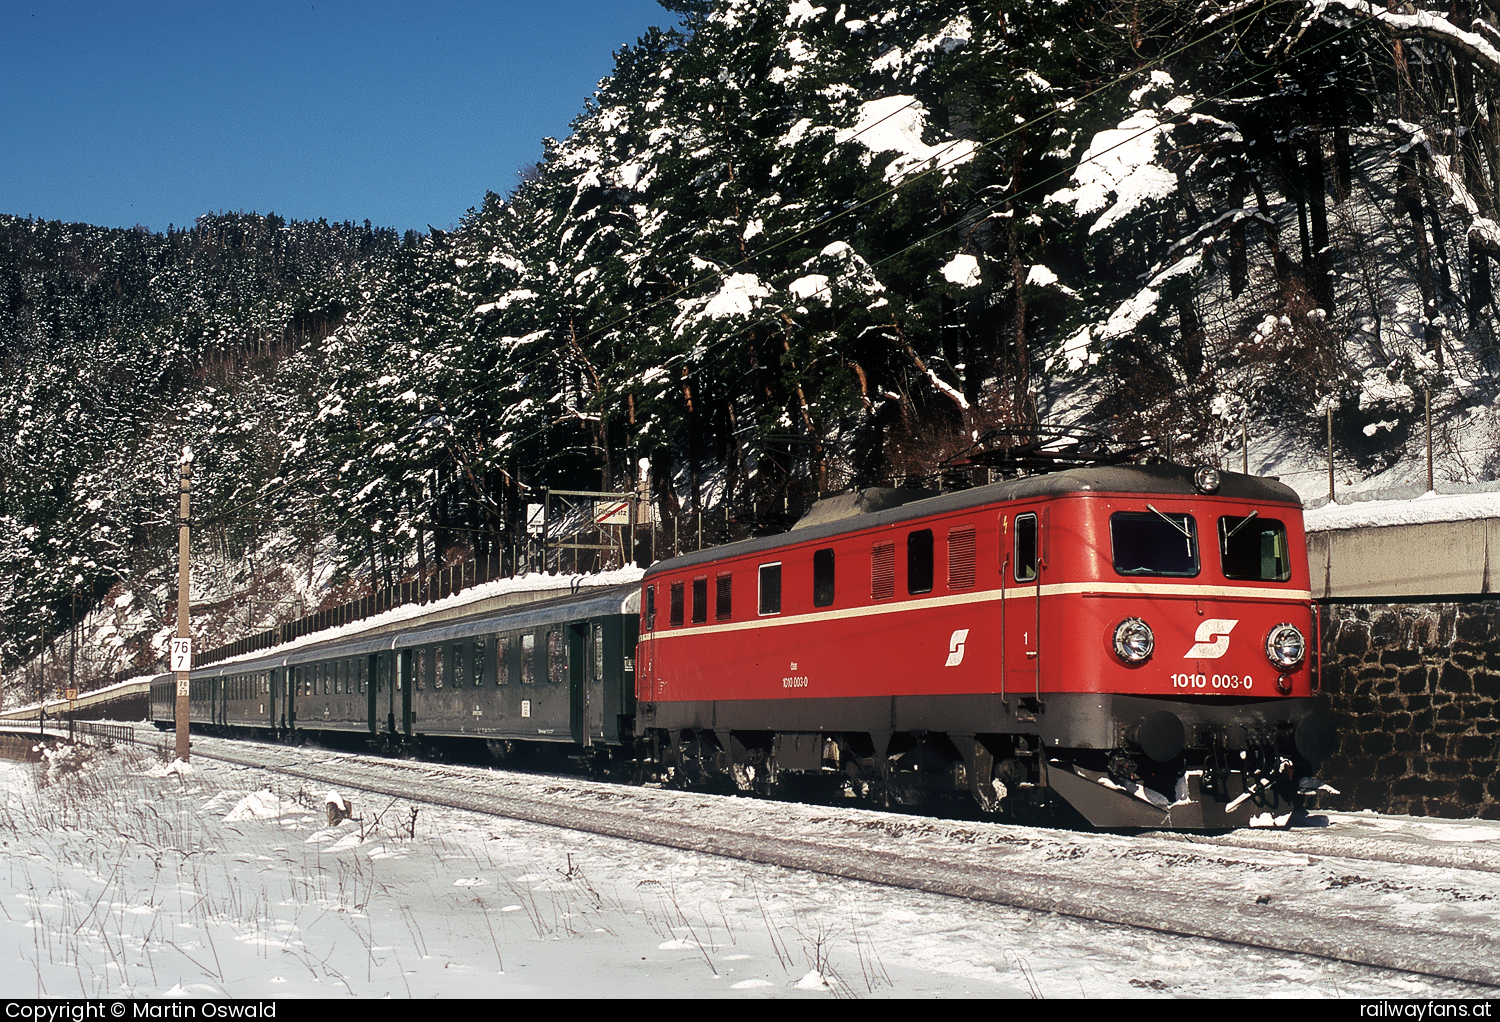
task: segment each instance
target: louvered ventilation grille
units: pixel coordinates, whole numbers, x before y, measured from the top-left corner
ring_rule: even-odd
[[[875,545],[872,550],[872,576],[871,589],[872,599],[890,599],[894,594],[895,543],[884,543]]]

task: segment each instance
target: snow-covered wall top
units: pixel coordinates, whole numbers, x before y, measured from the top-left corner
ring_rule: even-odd
[[[1335,530],[1436,523],[1495,518],[1500,519],[1500,491],[1454,494],[1426,493],[1410,499],[1363,500],[1350,504],[1328,504],[1306,511],[1304,518],[1305,530],[1310,533]]]

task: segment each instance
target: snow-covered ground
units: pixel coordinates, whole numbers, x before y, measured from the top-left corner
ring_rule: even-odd
[[[0,834],[7,856],[0,887],[0,991],[7,996],[283,997],[620,996],[1227,996],[1466,997],[1483,993],[1467,985],[982,904],[369,796],[352,804],[354,818],[330,826],[325,803],[350,796],[201,757],[178,773],[139,748],[36,764],[0,763]]]

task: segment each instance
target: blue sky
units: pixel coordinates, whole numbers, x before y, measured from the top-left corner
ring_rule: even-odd
[[[563,137],[598,81],[612,70],[612,51],[676,17],[652,0],[496,0],[480,3],[199,0],[190,3],[108,0],[0,0],[0,213],[161,231],[216,210],[272,211],[292,219],[364,220],[401,230],[451,226],[489,190],[505,193],[515,185],[517,168],[540,159],[543,136]]]

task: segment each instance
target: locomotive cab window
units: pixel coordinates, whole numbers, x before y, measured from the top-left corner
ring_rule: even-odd
[[[1141,576],[1194,577],[1199,573],[1198,539],[1195,518],[1185,514],[1165,514],[1151,509],[1143,512],[1115,512],[1110,519],[1111,543],[1114,570],[1120,575]]]
[[[759,566],[759,590],[758,611],[760,615],[773,615],[781,613],[782,564],[779,562]]]
[[[1013,576],[1016,582],[1031,582],[1037,579],[1038,553],[1038,520],[1036,514],[1022,514],[1015,517]]]
[[[1285,524],[1278,520],[1263,518],[1253,513],[1247,517],[1225,516],[1218,519],[1222,567],[1225,579],[1286,582],[1291,578],[1291,561]]]
[[[813,558],[813,601],[815,607],[825,607],[833,604],[835,595],[835,557],[833,548],[815,550]]]

